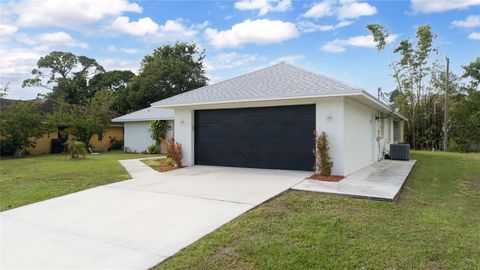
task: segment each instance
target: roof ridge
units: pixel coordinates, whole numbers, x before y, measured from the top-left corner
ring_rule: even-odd
[[[360,90],[365,91],[364,89],[350,84],[328,76],[318,73],[316,73],[298,66],[291,63],[284,62],[284,64],[285,64],[294,68],[296,68],[311,74],[317,76],[319,76],[326,79],[331,80],[338,83],[349,87],[352,88]]]

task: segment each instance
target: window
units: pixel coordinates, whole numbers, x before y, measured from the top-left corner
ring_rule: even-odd
[[[103,131],[99,133],[98,134],[98,139],[97,137],[98,141],[102,141],[103,139]]]

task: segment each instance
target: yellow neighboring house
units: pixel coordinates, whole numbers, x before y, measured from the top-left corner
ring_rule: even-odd
[[[111,145],[113,139],[123,141],[124,137],[124,132],[123,123],[111,123],[105,130],[103,134],[94,134],[90,140],[90,144],[93,149],[102,151],[107,150]],[[52,149],[52,140],[63,141],[63,142],[68,138],[61,138],[59,130],[58,131],[47,134],[36,140],[36,146],[27,148],[27,152],[31,154],[39,154],[58,153],[57,149]],[[57,103],[55,100],[44,98],[40,98],[27,101],[39,104],[40,110],[44,113],[52,113]],[[16,102],[22,102],[18,100],[2,99],[0,101],[0,108]]]
[[[108,126],[103,134],[94,134],[90,140],[90,144],[93,149],[98,150],[106,151],[111,146],[111,142],[114,137],[117,140],[123,140],[124,132],[122,124],[112,124]],[[36,146],[27,148],[27,152],[31,154],[41,154],[52,153],[52,139],[59,139],[59,131],[46,134],[42,137],[36,140]]]

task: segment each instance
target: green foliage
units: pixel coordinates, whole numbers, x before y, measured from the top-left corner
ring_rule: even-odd
[[[103,67],[97,63],[95,59],[92,59],[85,56],[78,56],[70,52],[52,51],[47,55],[40,58],[37,62],[37,68],[32,70],[33,77],[23,81],[23,87],[36,87],[38,86],[53,90],[45,96],[54,99],[61,99],[71,104],[80,104],[85,99],[92,97],[94,93],[91,93],[88,84],[88,78],[92,76],[91,71],[94,74],[104,71]]]
[[[0,111],[0,135],[3,141],[4,140],[3,144],[13,148],[16,156],[21,156],[27,147],[35,147],[35,140],[43,136],[48,131],[48,127],[43,123],[44,117],[39,111],[38,107],[36,104],[29,102],[18,102],[7,106]]]
[[[108,149],[108,151],[117,150],[122,150],[124,147],[124,140],[122,139],[117,139],[116,137],[112,137],[110,140],[110,145]]]
[[[7,96],[9,88],[9,83],[6,83],[4,86],[0,86],[0,98],[3,98]]]
[[[132,80],[129,86],[128,94],[132,110],[135,110],[148,107],[152,101],[160,100],[185,92],[201,87],[206,85],[207,81],[205,74],[205,67],[203,61],[205,57],[204,51],[201,51],[195,43],[184,43],[178,42],[173,45],[164,45],[154,50],[152,54],[144,57],[141,63],[141,69],[139,75]]]
[[[372,34],[374,39],[375,44],[377,51],[378,52],[384,49],[387,43],[387,40],[390,34],[388,30],[382,25],[378,24],[367,24],[366,27]]]
[[[160,148],[157,144],[153,144],[147,147],[147,152],[151,154],[159,154],[161,149]]]
[[[80,157],[81,156],[85,156],[88,152],[86,148],[86,144],[80,141],[74,140],[70,140],[65,143],[66,147],[67,145],[67,150],[69,154],[71,159],[76,159]]]
[[[169,157],[167,157],[165,161],[166,165],[169,166],[174,166],[175,164],[175,162],[173,158]]]
[[[476,59],[467,65],[461,67],[464,69],[464,73],[462,77],[470,79],[470,83],[469,88],[473,89],[477,89],[480,84],[480,57],[477,57]]]
[[[0,139],[0,156],[11,156],[15,154],[16,147],[15,146],[13,138],[9,137],[11,138]]]
[[[155,120],[150,122],[149,130],[151,137],[155,141],[157,145],[160,145],[162,141],[166,138],[168,123],[166,120]]]
[[[472,144],[480,142],[480,91],[472,89],[468,89],[466,94],[457,95],[452,101],[452,104],[450,116],[450,130],[449,143],[451,144],[450,149],[455,151],[468,152]]]
[[[111,103],[111,94],[105,91],[98,91],[93,98],[89,99],[86,104],[81,106],[68,104],[62,101],[60,101],[56,109],[47,120],[50,126],[55,127],[61,127],[59,126],[67,127],[63,130],[68,134],[73,136],[87,145],[89,145],[89,141],[93,134],[99,134],[104,132],[110,121],[111,117],[110,110],[109,110]]]
[[[129,99],[129,92],[128,83],[136,76],[133,72],[126,70],[114,70],[112,71],[108,71],[94,75],[89,81],[90,92],[95,93],[101,90],[106,90],[112,93],[112,102],[111,109],[116,112],[121,114],[125,114],[132,110],[132,108]]]
[[[317,136],[316,131],[314,132],[315,138],[315,148],[314,152],[315,156],[315,163],[316,161],[315,168],[316,172],[324,176],[328,176],[331,175],[331,171],[333,166],[333,163],[329,155],[328,137],[326,133],[324,132]]]

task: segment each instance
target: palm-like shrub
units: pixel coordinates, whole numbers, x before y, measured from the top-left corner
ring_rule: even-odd
[[[167,153],[167,156],[174,160],[176,167],[182,167],[183,151],[182,146],[181,144],[176,142],[173,138],[168,138],[164,140],[163,139],[163,144]]]
[[[67,150],[69,154],[71,159],[75,159],[81,157],[79,156],[84,156],[88,153],[86,147],[85,143],[81,142],[82,141],[71,140],[69,141],[68,141],[64,144],[67,146]]]

